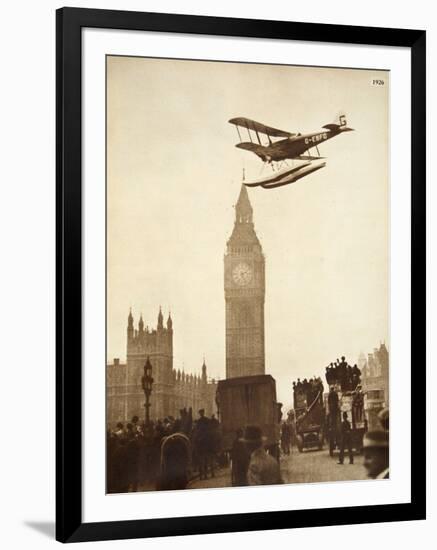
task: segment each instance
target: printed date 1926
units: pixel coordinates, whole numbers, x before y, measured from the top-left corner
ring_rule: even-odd
[[[371,84],[372,86],[376,86],[381,87],[385,85],[385,81],[383,79],[379,78],[375,78],[371,79]]]

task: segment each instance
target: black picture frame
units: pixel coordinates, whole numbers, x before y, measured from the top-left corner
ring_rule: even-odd
[[[56,168],[57,190],[57,289],[56,334],[57,350],[56,415],[56,486],[56,539],[63,542],[70,542],[195,534],[413,520],[426,519],[425,393],[425,219],[425,71],[426,33],[421,30],[413,30],[195,16],[72,8],[61,8],[56,15],[57,164]],[[412,370],[411,397],[412,410],[411,503],[399,504],[190,517],[82,523],[82,377],[81,373],[82,337],[82,273],[81,152],[82,142],[81,75],[82,61],[81,31],[84,27],[227,36],[405,47],[411,49],[411,151],[412,209],[411,214],[412,250],[412,284],[411,363]]]

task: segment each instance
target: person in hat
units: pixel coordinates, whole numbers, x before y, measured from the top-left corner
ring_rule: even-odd
[[[351,425],[348,419],[348,415],[345,410],[343,413],[343,420],[341,424],[341,442],[339,460],[338,464],[344,464],[344,456],[345,448],[349,449],[348,450],[349,458],[349,464],[353,464],[354,462],[352,446],[352,440]]]
[[[140,433],[141,429],[141,427],[139,423],[139,417],[136,415],[134,415],[131,420],[131,423],[133,428],[133,432],[136,434]]]
[[[335,417],[337,413],[339,406],[339,398],[334,386],[335,385],[331,385],[330,390],[328,396],[328,408],[329,414],[333,417]]]
[[[244,433],[244,441],[250,457],[247,476],[248,485],[270,485],[283,483],[280,472],[279,464],[271,455],[267,454],[264,448],[265,438],[263,437],[261,428],[258,426],[247,426]]]
[[[232,445],[231,454],[232,465],[231,472],[231,476],[232,486],[247,486],[247,473],[250,460],[250,456],[246,447],[245,441],[243,439],[243,429],[238,429]]]
[[[375,479],[389,479],[389,436],[387,431],[379,430],[374,431],[369,431],[364,435],[363,442],[364,466],[367,471],[368,477]]]
[[[199,475],[200,479],[207,479],[208,469],[208,464],[211,452],[210,420],[205,415],[205,411],[203,408],[198,411],[199,415],[193,435],[193,442],[194,452],[199,464]]]
[[[282,424],[281,429],[281,448],[282,452],[286,455],[290,455],[291,433],[290,427],[288,423],[284,421]]]
[[[120,438],[124,436],[124,426],[122,422],[118,422],[116,426],[116,428],[115,433],[114,431],[115,436]]]
[[[389,431],[389,409],[387,408],[383,408],[378,414],[378,419],[381,425],[383,430],[388,431]]]

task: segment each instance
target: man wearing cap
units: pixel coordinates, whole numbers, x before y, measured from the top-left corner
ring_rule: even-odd
[[[262,429],[258,426],[247,426],[244,433],[244,439],[250,458],[248,469],[247,478],[248,485],[270,485],[283,483],[280,473],[279,463],[270,455],[264,450],[264,445],[265,439],[262,435]]]
[[[387,431],[379,430],[367,432],[364,436],[363,441],[364,465],[367,471],[368,477],[375,479],[389,479],[389,436]]]

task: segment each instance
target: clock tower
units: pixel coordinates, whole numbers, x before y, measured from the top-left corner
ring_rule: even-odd
[[[261,246],[255,231],[253,221],[253,212],[249,199],[246,187],[243,183],[235,210],[235,221],[232,233],[227,243],[227,249],[224,259],[224,284],[226,308],[226,378],[265,374],[264,323],[265,275],[265,261]]]

